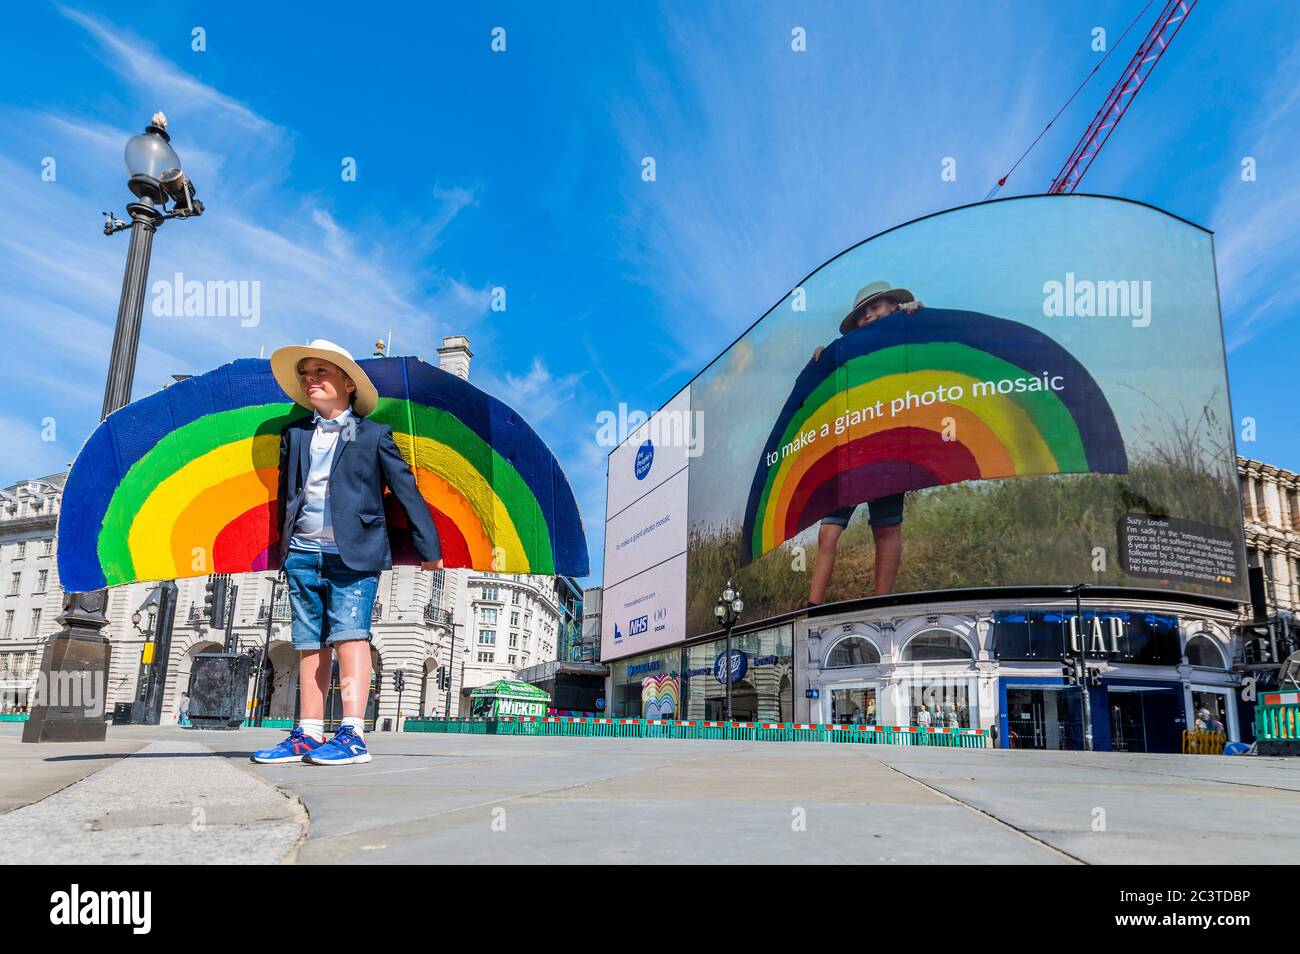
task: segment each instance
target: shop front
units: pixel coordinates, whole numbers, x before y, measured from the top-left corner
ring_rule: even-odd
[[[733,636],[729,666],[724,638],[677,646],[611,662],[611,715],[618,718],[724,720],[728,678],[731,683],[733,720],[738,721],[792,721],[792,625],[783,625]]]
[[[615,718],[660,719],[678,718],[682,664],[682,646],[674,646],[650,653],[627,658],[609,663],[611,674],[611,703],[608,713]]]
[[[762,722],[793,722],[792,672],[792,624],[786,624],[749,633],[733,635],[730,665],[726,664],[726,641],[721,639],[688,645],[683,650],[683,718],[710,721],[725,719],[727,679],[731,680],[732,698],[732,716],[735,721]]]
[[[900,616],[898,608],[808,618],[797,628],[799,672],[796,719],[810,722],[980,728],[990,731],[997,747],[1076,751],[1085,747],[1083,689],[1065,678],[1062,660],[1083,658],[1089,670],[1093,747],[1096,751],[1181,752],[1185,729],[1222,733],[1227,740],[1237,740],[1250,717],[1241,713],[1237,674],[1232,671],[1234,616],[1230,610],[1157,601],[1129,605],[1084,604],[1080,614],[1073,599],[1045,599],[1016,606],[994,600],[923,604]]]

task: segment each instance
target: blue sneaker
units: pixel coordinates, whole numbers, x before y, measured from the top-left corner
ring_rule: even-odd
[[[370,762],[371,757],[365,742],[350,725],[342,725],[331,740],[305,754],[303,760],[309,764],[326,765],[339,765]]]
[[[305,734],[300,726],[296,726],[285,740],[273,748],[253,752],[249,759],[253,762],[264,764],[276,764],[303,761],[307,754],[325,745],[324,741],[318,741]]]

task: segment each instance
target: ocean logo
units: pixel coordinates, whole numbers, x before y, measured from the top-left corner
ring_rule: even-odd
[[[977,312],[924,308],[912,315],[896,314],[839,337],[803,369],[770,432],[753,477],[743,525],[741,559],[755,560],[839,508],[898,493],[965,481],[1070,473],[1127,473],[1128,459],[1115,416],[1101,389],[1084,366],[1052,338],[1029,326]]]

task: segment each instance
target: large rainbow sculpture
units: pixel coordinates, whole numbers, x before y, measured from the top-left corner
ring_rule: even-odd
[[[116,411],[97,427],[81,450],[67,477],[58,526],[58,566],[63,588],[76,592],[133,582],[277,568],[279,528],[275,526],[280,431],[287,422],[311,412],[291,402],[277,384],[266,359],[240,359],[205,374],[186,379]],[[576,502],[560,466],[542,440],[513,409],[456,376],[411,357],[360,360],[380,396],[370,418],[391,425],[397,447],[414,469],[418,486],[438,528],[445,565],[479,570],[584,576],[589,570],[587,547]],[[386,493],[386,511],[394,564],[418,564],[403,509]]]
[[[1128,461],[1115,416],[1100,388],[1084,366],[1050,337],[1026,325],[976,312],[924,308],[911,315],[898,313],[840,337],[804,368],[773,427],[753,478],[743,526],[741,558],[755,560],[837,509],[895,493],[970,480],[1067,473],[1127,473]],[[921,395],[936,396],[942,384],[946,398],[960,386],[960,397],[920,404]],[[910,391],[919,400],[893,415],[888,411]],[[1015,382],[1006,391],[989,394],[985,382]]]

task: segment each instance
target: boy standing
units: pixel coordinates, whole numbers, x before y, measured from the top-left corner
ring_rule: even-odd
[[[370,624],[381,571],[392,567],[383,503],[384,484],[404,510],[423,570],[443,569],[438,533],[411,470],[396,447],[390,426],[367,420],[379,398],[373,383],[345,349],[321,338],[307,345],[280,348],[269,359],[278,383],[295,402],[315,410],[314,416],[293,421],[281,431],[277,523],[280,533],[280,555],[293,615],[292,640],[299,653],[300,721],[287,738],[274,748],[253,752],[251,761],[269,764],[300,761],[321,765],[364,763],[372,759],[362,733],[371,677]],[[329,743],[324,741],[324,705],[331,672],[331,646],[338,655],[343,708],[343,722]]]

